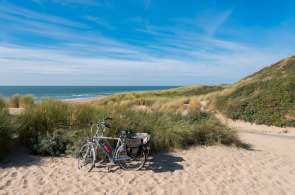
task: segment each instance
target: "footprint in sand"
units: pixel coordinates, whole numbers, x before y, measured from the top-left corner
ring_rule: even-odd
[[[5,186],[8,187],[11,185],[11,180],[9,180],[7,181]]]
[[[40,178],[38,182],[39,185],[44,185],[45,181],[44,182],[43,178]]]
[[[22,188],[26,189],[28,185],[28,183],[27,179],[24,179],[23,182]]]
[[[11,175],[11,177],[16,177],[17,176],[17,172],[13,172]]]
[[[1,190],[10,186],[11,184],[11,180],[6,181],[6,184],[5,184],[1,186],[0,185],[0,190]]]

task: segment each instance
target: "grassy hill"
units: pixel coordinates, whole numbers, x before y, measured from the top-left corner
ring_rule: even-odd
[[[281,127],[288,126],[295,126],[295,56],[293,56],[282,60],[251,75],[250,75],[236,83],[228,85],[214,86],[209,86],[199,85],[168,90],[164,90],[155,92],[135,93],[130,93],[111,96],[100,102],[102,104],[112,104],[127,105],[131,108],[152,111],[158,111],[182,113],[198,110],[201,108],[200,100],[209,100],[210,104],[210,110],[218,110],[222,112],[227,116],[233,119],[239,119],[259,124],[273,125]]]
[[[216,99],[216,107],[232,119],[240,119],[259,124],[263,124],[279,126],[295,126],[295,56],[293,56],[282,60],[251,75],[232,85],[225,86],[224,89]]]
[[[182,113],[190,112],[201,109],[201,100],[209,100],[209,110],[213,111],[218,110],[222,112],[227,116],[233,119],[239,119],[259,124],[273,125],[282,127],[287,126],[295,126],[295,56],[293,56],[282,60],[247,77],[234,84],[217,86],[210,86],[198,85],[154,92],[134,93],[129,93],[110,96],[99,102],[99,104],[106,105],[123,105],[138,110],[150,112],[161,111],[161,112]]]

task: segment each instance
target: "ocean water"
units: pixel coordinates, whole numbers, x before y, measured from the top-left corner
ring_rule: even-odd
[[[146,91],[155,90],[170,89],[178,86],[0,86],[0,96],[3,96],[7,98],[16,94],[24,95],[28,94],[32,94],[38,100],[46,98],[52,98],[66,100],[75,100],[92,99],[96,97],[110,95],[116,93],[127,92]]]

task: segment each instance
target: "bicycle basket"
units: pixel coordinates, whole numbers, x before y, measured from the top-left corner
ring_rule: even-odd
[[[127,147],[139,147],[140,145],[144,145],[148,143],[150,139],[150,135],[146,133],[134,133],[130,135],[127,139]]]
[[[142,139],[138,138],[127,138],[127,147],[136,148],[134,147],[139,147],[142,143]]]

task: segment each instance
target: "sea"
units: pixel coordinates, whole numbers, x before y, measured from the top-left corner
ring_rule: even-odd
[[[138,92],[158,90],[169,89],[179,87],[177,86],[0,86],[0,96],[5,96],[3,97],[8,98],[16,94],[25,95],[29,95],[27,94],[33,95],[36,100],[40,100],[48,98],[51,98],[65,100],[81,100],[94,99],[101,96],[106,96],[111,95],[116,93],[129,92]]]

